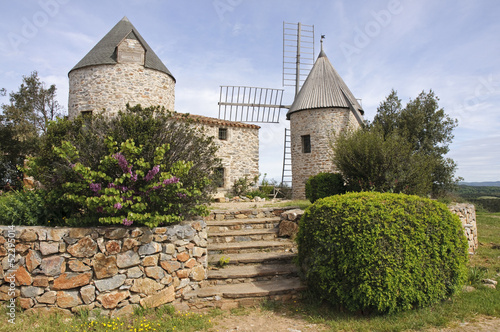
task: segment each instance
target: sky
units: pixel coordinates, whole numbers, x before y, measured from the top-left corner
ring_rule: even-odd
[[[1,0],[0,5],[0,86],[9,92],[18,90],[24,76],[36,70],[43,83],[56,85],[58,100],[67,113],[68,89],[68,71],[120,20],[126,16],[152,48],[176,79],[175,111],[218,117],[219,86],[228,85],[282,88],[283,22],[314,25],[316,57],[319,52],[319,37],[325,34],[324,49],[329,59],[355,96],[361,100],[366,119],[373,120],[378,106],[394,88],[404,105],[423,91],[434,91],[446,113],[459,121],[448,156],[458,164],[457,175],[469,182],[500,181],[500,2],[493,0],[374,0],[370,1],[278,0],[193,0],[189,1],[157,0],[84,1],[72,0],[37,0],[9,1]],[[282,110],[279,124],[262,124],[260,132],[260,172],[279,181],[282,173],[284,129],[290,126],[285,116],[287,110]],[[285,87],[283,103],[291,105],[294,93],[294,87]],[[9,102],[8,97],[0,97],[1,105]]]

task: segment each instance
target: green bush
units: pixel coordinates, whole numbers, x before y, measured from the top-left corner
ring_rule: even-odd
[[[166,223],[196,215],[204,215],[208,213],[206,205],[212,199],[211,194],[215,188],[216,169],[220,167],[220,161],[215,155],[217,148],[212,137],[205,135],[203,126],[189,117],[166,111],[159,107],[149,107],[144,109],[139,106],[131,107],[127,105],[127,110],[112,118],[96,115],[89,117],[80,117],[73,120],[61,119],[50,123],[46,134],[42,137],[41,148],[36,158],[31,158],[25,173],[32,176],[38,181],[51,193],[46,204],[54,210],[70,210],[64,215],[66,224],[78,219],[81,224],[94,225],[104,222],[116,223],[125,211],[137,203],[135,211],[126,211],[134,214],[139,213],[143,216],[134,215],[136,224],[143,224],[151,226],[162,219]],[[164,191],[157,197],[152,197],[160,182],[169,178],[175,179],[176,183],[169,185],[170,189],[168,196]],[[122,206],[119,213],[107,210],[108,203],[114,205],[118,203]],[[143,182],[149,171],[153,172],[150,185]],[[111,217],[95,210],[100,207],[108,214],[115,214],[116,218],[101,219]],[[107,202],[100,202],[110,195],[115,197]],[[121,161],[126,167],[120,166],[120,161],[112,155],[125,159]],[[114,145],[112,154],[108,144],[111,140]],[[120,219],[126,223],[130,224],[130,217]],[[166,220],[160,214],[175,216]],[[131,180],[133,176],[139,176],[139,181]],[[70,146],[75,156],[68,154]],[[164,149],[160,156],[157,149]],[[181,171],[180,165],[187,165]],[[95,190],[99,184],[102,190]],[[131,187],[135,190],[127,190]]]
[[[43,191],[11,191],[0,196],[0,224],[5,225],[39,225],[41,220],[50,220],[49,215],[50,213],[46,207],[45,200],[45,196],[47,193]]]
[[[466,264],[468,259],[467,243],[458,217],[449,212],[444,204],[424,198],[402,194],[363,192],[333,196],[319,200],[305,210],[297,237],[299,253],[298,260],[310,289],[323,299],[352,311],[393,312],[429,305],[445,298],[462,288],[467,276]]]
[[[328,197],[333,195],[342,194],[346,192],[344,184],[344,180],[341,174],[337,173],[320,173],[316,175],[311,177],[310,177],[306,183],[306,198],[310,200],[313,204],[317,199]]]

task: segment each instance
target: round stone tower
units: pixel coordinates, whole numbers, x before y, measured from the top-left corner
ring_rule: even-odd
[[[133,106],[140,103],[143,107],[160,105],[169,110],[174,111],[175,91],[175,78],[150,47],[126,17],[119,21],[69,73],[69,96],[68,109],[69,117],[73,118],[82,113],[87,113],[104,111],[106,115],[115,115],[119,110],[124,110],[127,103]]]
[[[331,145],[333,141],[333,134],[342,130],[358,128],[363,122],[364,111],[340,76],[331,64],[322,48],[317,60],[289,110],[286,117],[290,122],[292,169],[292,198],[297,199],[305,199],[305,184],[308,178],[322,172],[335,172],[332,157]]]

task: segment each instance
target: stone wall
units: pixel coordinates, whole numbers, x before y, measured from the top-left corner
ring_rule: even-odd
[[[125,109],[127,103],[133,106],[140,104],[144,107],[160,105],[173,112],[175,99],[175,80],[167,74],[156,70],[146,68],[142,65],[134,63],[117,63],[119,64],[93,66],[74,70],[69,73],[69,90],[68,113],[70,119],[74,118],[82,112],[89,111],[101,111],[105,109],[107,114],[112,116]]]
[[[464,203],[456,203],[448,206],[449,210],[453,213],[459,216],[462,223],[462,227],[464,228],[464,232],[468,242],[468,248],[469,254],[474,254],[478,247],[478,239],[475,208],[474,204]]]
[[[290,116],[291,140],[292,168],[292,197],[295,199],[305,199],[305,184],[309,177],[317,174],[321,172],[334,172],[335,170],[332,161],[332,153],[330,145],[334,131],[337,132],[349,129],[357,129],[359,125],[354,115],[349,109],[337,108],[333,109],[320,109],[308,110],[292,113]],[[302,148],[302,136],[310,134],[311,142],[311,153],[303,153]]]
[[[235,127],[228,122],[223,124],[209,123],[204,124],[207,135],[213,136],[218,147],[217,157],[221,158],[222,166],[224,169],[224,186],[219,189],[225,192],[231,190],[234,182],[243,177],[247,176],[250,180],[259,175],[259,127],[255,126]],[[219,128],[227,128],[227,140],[221,140],[218,137]]]
[[[182,302],[182,293],[199,288],[206,278],[207,268],[207,239],[206,222],[199,220],[166,227],[149,228],[143,227],[132,228],[114,227],[78,228],[61,228],[13,226],[0,226],[0,257],[2,264],[0,271],[0,301],[12,301],[17,298],[22,308],[30,310],[56,310],[62,312],[99,308],[102,313],[114,316],[133,312],[134,308],[138,306],[156,307],[170,302],[181,309],[189,309],[188,303]]]

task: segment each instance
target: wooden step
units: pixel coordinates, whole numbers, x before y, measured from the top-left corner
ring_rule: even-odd
[[[292,264],[261,264],[257,265],[229,266],[227,267],[208,271],[208,279],[229,279],[248,278],[252,278],[272,276],[292,274],[296,274],[298,272],[298,268]]]
[[[260,263],[264,263],[280,261],[291,261],[295,256],[296,258],[296,253],[288,252],[256,252],[254,253],[228,254],[219,254],[209,255],[208,259],[208,263],[213,265],[217,265],[221,258],[228,260],[227,264],[232,265],[245,264]]]
[[[299,278],[290,278],[288,279],[283,279],[278,283],[274,281],[263,281],[247,283],[234,284],[220,285],[201,288],[191,292],[187,292],[184,296],[185,299],[194,298],[196,297],[201,298],[212,297],[216,296],[235,299],[249,297],[262,297],[279,294],[301,291],[306,288]]]
[[[288,248],[292,248],[295,244],[287,238],[282,240],[272,241],[250,241],[242,242],[220,243],[210,243],[208,247],[209,255],[220,253],[237,253],[250,252],[270,250],[271,251],[284,250]]]

